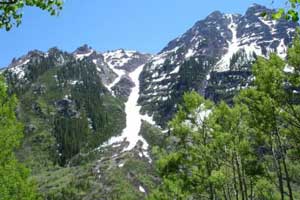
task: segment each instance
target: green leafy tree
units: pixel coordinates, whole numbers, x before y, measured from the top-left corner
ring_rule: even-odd
[[[211,102],[205,100],[195,92],[184,94],[184,104],[180,107],[178,112],[170,123],[170,128],[173,135],[167,138],[167,149],[162,149],[156,148],[154,151],[158,158],[157,166],[163,181],[161,185],[148,199],[186,199],[193,198],[200,199],[209,196],[210,190],[213,190],[209,180],[210,175],[213,169],[213,156],[208,147],[210,144],[210,138],[207,127],[207,118],[213,106]]]
[[[289,0],[287,1],[286,2],[287,8],[280,8],[276,11],[278,12],[273,13],[272,16],[273,19],[278,20],[284,18],[288,20],[291,20],[296,22],[299,21],[299,14],[300,0]],[[261,14],[264,16],[265,16],[268,14],[266,13]]]
[[[63,1],[61,0],[1,0],[0,3],[0,29],[5,28],[8,32],[13,26],[17,26],[20,25],[21,21],[22,21],[23,13],[21,12],[24,7],[36,7],[49,12],[51,15],[55,15],[59,12],[58,11],[62,9]]]
[[[37,197],[32,186],[33,185],[28,179],[29,172],[25,167],[16,160],[14,152],[18,146],[22,137],[22,132],[23,128],[21,124],[17,121],[15,114],[15,110],[17,105],[17,100],[14,95],[11,97],[7,95],[7,89],[2,76],[0,79],[0,200],[32,200],[37,199]]]
[[[250,89],[243,92],[240,97],[242,102],[249,108],[250,112],[250,123],[254,126],[256,140],[260,143],[257,144],[258,149],[262,149],[260,156],[265,160],[265,164],[269,173],[269,177],[272,183],[276,183],[276,179],[277,181],[279,190],[281,195],[281,199],[284,199],[284,177],[283,164],[286,164],[286,157],[283,151],[283,136],[280,130],[281,124],[279,121],[278,114],[279,109],[277,109],[276,102],[266,94],[260,91],[254,89]]]
[[[288,52],[287,61],[283,60],[275,54],[271,54],[268,58],[259,57],[252,68],[254,77],[253,87],[241,91],[239,95],[235,97],[233,106],[228,106],[223,102],[214,106],[194,92],[184,95],[184,104],[170,123],[170,134],[166,139],[166,147],[153,149],[158,160],[157,168],[162,178],[162,183],[157,190],[150,195],[149,199],[192,199],[257,200],[282,200],[287,199],[292,200],[300,198],[298,189],[300,185],[299,181],[300,151],[299,146],[300,118],[300,42],[299,32]]]
[[[299,93],[300,79],[299,69],[300,63],[299,59],[300,51],[299,33],[295,39],[292,46],[288,51],[288,58],[287,63],[273,53],[269,59],[259,58],[253,68],[253,73],[255,77],[255,88],[242,91],[238,98],[240,103],[245,104],[249,108],[253,125],[256,129],[256,133],[260,133],[264,138],[262,145],[270,151],[270,154],[264,155],[266,159],[271,156],[270,162],[266,162],[269,169],[269,175],[277,177],[278,187],[281,195],[281,199],[285,199],[286,194],[290,199],[294,199],[293,183],[296,183],[292,177],[291,172],[294,165],[298,165],[299,159],[297,152],[299,152],[298,142],[300,129],[299,122],[299,115],[300,111],[299,102]]]

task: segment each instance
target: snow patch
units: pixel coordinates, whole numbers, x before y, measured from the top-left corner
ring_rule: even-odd
[[[11,71],[12,73],[17,75],[18,79],[21,79],[25,77],[25,73],[24,68],[23,66],[30,62],[30,59],[27,59],[22,61],[19,64],[9,69],[10,73]]]
[[[124,68],[123,70],[122,68],[124,65],[134,58],[137,58],[138,55],[134,55],[138,52],[134,51],[130,51],[121,49],[113,51],[109,51],[103,54],[104,58],[104,60],[108,65],[111,70],[117,75],[117,77],[113,82],[106,86],[110,92],[114,95],[112,89],[121,79],[123,76],[127,74],[127,73]]]
[[[228,50],[227,52],[223,57],[216,65],[216,71],[225,71],[229,70],[230,65],[230,61],[233,55],[238,51],[239,47],[239,45],[237,37],[237,25],[233,20],[233,16],[231,15],[229,15],[231,22],[228,26],[228,27],[232,33],[232,40],[230,41],[228,41]]]
[[[114,66],[109,65],[112,70],[116,75],[117,73],[117,77],[111,84],[107,85],[108,90],[113,93],[112,89],[121,79],[126,73],[124,70],[114,68]]]
[[[154,124],[153,118],[146,115],[141,115],[140,112],[141,106],[138,105],[139,91],[139,77],[143,69],[144,65],[140,66],[134,71],[129,74],[129,76],[135,84],[135,87],[132,88],[132,91],[129,97],[127,102],[125,103],[126,121],[126,127],[122,132],[121,136],[113,137],[102,146],[114,145],[112,144],[117,143],[118,143],[125,140],[129,142],[129,145],[122,151],[128,151],[133,149],[137,143],[138,141],[142,141],[143,145],[142,148],[144,152],[143,152],[146,157],[150,159],[150,158],[147,152],[149,146],[145,139],[141,136],[139,134],[141,128],[142,122],[143,119],[151,124]]]
[[[294,67],[287,65],[286,65],[284,69],[284,72],[289,73],[294,73],[295,70]]]
[[[187,59],[195,55],[196,51],[192,50],[194,49],[189,49],[185,56],[186,60]]]
[[[264,24],[270,28],[272,34],[275,34],[276,32],[275,26],[277,21],[275,20],[267,20],[267,19],[263,17],[259,17],[260,21]]]
[[[89,57],[94,51],[95,50],[91,50],[87,53],[82,54],[76,53],[74,54],[75,58],[79,60],[81,60],[86,57]]]
[[[282,58],[283,59],[286,57],[287,53],[287,48],[284,42],[284,39],[282,39],[281,38],[280,43],[277,48],[277,52],[278,56]]]
[[[146,192],[144,188],[141,186],[139,186],[139,191],[143,193],[145,193]]]
[[[117,67],[121,68],[131,60],[134,58],[136,58],[135,54],[137,53],[136,51],[132,51],[120,49],[119,49],[115,51],[110,51],[103,54],[104,58],[107,63],[115,68]]]
[[[83,84],[83,81],[73,80],[71,82],[70,80],[70,85]]]

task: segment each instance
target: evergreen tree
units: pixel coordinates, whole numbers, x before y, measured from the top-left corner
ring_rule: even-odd
[[[14,95],[11,97],[7,95],[7,87],[4,82],[4,78],[0,77],[0,200],[30,200],[37,199],[34,189],[31,182],[28,179],[29,171],[23,165],[18,162],[14,155],[14,151],[18,146],[22,137],[22,125],[17,120],[15,114],[15,110],[17,105],[17,101]]]
[[[205,100],[195,92],[184,94],[184,104],[180,107],[178,112],[174,118],[170,123],[170,128],[172,131],[172,136],[167,139],[167,149],[156,149],[156,154],[158,157],[157,165],[161,176],[163,178],[163,182],[160,188],[151,195],[149,199],[184,199],[195,198],[199,199],[203,195],[207,195],[212,189],[209,178],[214,166],[212,152],[208,149],[210,138],[207,127],[207,118],[213,106],[211,102]]]
[[[293,45],[288,51],[288,58],[286,62],[276,55],[272,53],[268,59],[259,57],[252,68],[255,79],[253,87],[242,91],[234,100],[234,104],[230,107],[223,102],[214,106],[194,92],[184,95],[184,103],[170,124],[171,135],[166,138],[167,144],[165,149],[154,148],[157,159],[157,168],[162,178],[162,183],[159,188],[150,195],[149,199],[197,199],[254,200],[299,199],[299,172],[300,161],[299,157],[300,109],[300,40],[298,35],[295,39]]]

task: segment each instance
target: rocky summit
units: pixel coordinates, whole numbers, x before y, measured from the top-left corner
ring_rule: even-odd
[[[154,189],[159,179],[153,167],[151,148],[155,145],[163,146],[163,138],[168,132],[167,123],[173,116],[182,100],[182,95],[188,91],[195,91],[216,102],[223,100],[232,104],[232,97],[238,91],[251,85],[253,80],[251,66],[258,56],[268,57],[273,51],[285,59],[287,49],[294,36],[296,24],[285,20],[273,21],[270,16],[274,11],[255,3],[245,14],[225,14],[218,11],[212,13],[204,19],[199,21],[184,34],[171,41],[158,54],[154,55],[121,49],[101,53],[85,44],[71,53],[52,48],[45,52],[35,50],[13,61],[2,73],[6,78],[10,93],[16,94],[20,101],[17,111],[18,119],[25,124],[25,136],[20,149],[17,153],[19,159],[32,170],[32,178],[37,182],[39,191],[44,195],[45,199],[82,199],[86,200],[99,199],[144,199],[150,191]],[[261,16],[261,12],[267,12],[266,18]]]
[[[238,90],[251,84],[251,65],[258,55],[266,57],[271,53],[276,51],[283,59],[286,55],[287,46],[291,43],[295,31],[296,23],[291,22],[284,20],[275,21],[271,19],[271,15],[274,11],[260,5],[255,4],[246,11],[245,15],[235,14],[224,14],[218,11],[212,13],[203,20],[198,21],[194,26],[181,36],[173,40],[159,53],[152,58],[145,66],[140,78],[141,84],[141,93],[139,101],[143,107],[142,112],[153,116],[155,120],[164,126],[176,110],[177,104],[181,102],[181,98],[184,92],[194,90],[215,101],[225,100],[230,102],[234,93]],[[266,17],[260,16],[264,12],[268,13]]]

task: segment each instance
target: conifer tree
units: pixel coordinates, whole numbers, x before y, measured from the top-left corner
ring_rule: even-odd
[[[162,183],[159,188],[150,195],[149,199],[198,199],[251,200],[258,199],[271,200],[298,199],[300,195],[298,189],[300,184],[299,180],[300,152],[299,146],[300,120],[300,43],[299,32],[288,52],[287,61],[283,60],[275,54],[271,54],[268,58],[259,57],[253,66],[254,83],[252,87],[241,91],[235,98],[233,106],[229,106],[222,102],[217,105],[213,105],[195,92],[184,94],[184,103],[170,124],[170,136],[166,137],[167,145],[162,149],[158,148],[154,149],[155,154],[158,159],[157,164],[159,172],[162,178]]]
[[[22,131],[23,129],[22,124],[17,121],[15,114],[17,104],[17,100],[15,96],[11,97],[7,95],[7,87],[4,82],[4,78],[0,76],[0,200],[32,200],[37,199],[32,183],[28,179],[29,171],[21,164],[17,160],[15,156],[14,152],[19,145],[22,137]]]

